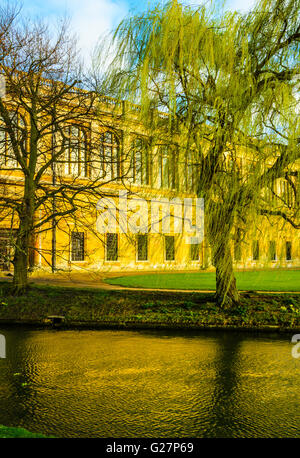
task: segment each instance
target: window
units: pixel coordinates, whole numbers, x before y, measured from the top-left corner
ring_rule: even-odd
[[[200,244],[198,243],[192,243],[190,246],[190,250],[191,260],[194,261],[199,261],[200,257]]]
[[[257,240],[253,241],[252,252],[253,261],[254,260],[259,260],[259,242],[260,241]]]
[[[72,232],[71,237],[71,260],[74,261],[84,261],[85,254],[84,253],[84,241],[85,237],[83,232]]]
[[[142,235],[137,235],[137,260],[140,261],[144,261],[148,260],[148,236],[144,234],[140,234]]]
[[[132,170],[132,178],[134,183],[142,185],[147,185],[150,183],[150,179],[149,166],[150,168],[149,159],[149,155],[148,146],[145,139],[141,138],[136,138],[132,145],[132,162],[131,166]]]
[[[287,241],[286,244],[286,260],[288,261],[292,260],[292,243],[291,241]]]
[[[100,146],[100,153],[101,159],[102,177],[107,180],[112,180],[120,177],[120,147],[119,142],[117,136],[112,132],[108,131],[102,134],[101,133]]]
[[[174,236],[165,236],[165,260],[167,261],[171,261],[175,260],[175,243]]]
[[[114,233],[107,233],[106,236],[106,260],[111,261],[117,261],[118,259],[118,234]]]
[[[274,241],[270,241],[269,244],[269,252],[270,260],[272,261],[276,261],[277,257],[276,252],[276,242]]]
[[[87,163],[87,154],[86,141],[85,134],[82,128],[73,125],[67,127],[64,133],[66,137],[65,169],[65,174],[69,175],[78,176],[88,176]]]
[[[2,121],[0,124],[0,167],[14,168],[18,167],[18,163],[15,156],[15,153],[12,147],[11,140],[7,127]],[[14,112],[9,112],[10,122],[11,120],[11,126],[14,132],[18,145],[25,150],[26,146],[26,135],[27,137],[26,127],[25,123],[23,119],[18,113]],[[20,152],[24,157],[24,151],[21,150]],[[21,144],[21,140],[23,140],[23,144]]]
[[[5,271],[9,271],[12,265],[13,255],[13,240],[15,236],[15,230],[5,229],[0,229],[0,270]]]
[[[191,150],[188,150],[186,156],[186,160],[185,169],[186,167],[185,174],[185,178],[184,176],[185,182],[185,187],[186,191],[195,191],[196,175],[195,152]]]
[[[159,165],[158,176],[158,184],[160,188],[173,189],[175,188],[175,155],[173,151],[167,146],[160,146],[159,151],[159,162],[158,167]]]
[[[281,196],[286,206],[291,207],[293,203],[294,198],[293,187],[293,181],[290,177],[289,180],[290,181],[284,180],[282,183],[282,196]]]
[[[286,174],[286,178],[282,183],[282,196],[281,196],[284,202],[284,204],[290,208],[296,208],[297,204],[297,198],[299,191],[299,176],[298,172],[294,171],[295,172],[289,172]]]

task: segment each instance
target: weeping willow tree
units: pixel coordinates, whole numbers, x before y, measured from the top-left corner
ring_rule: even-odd
[[[187,161],[194,167],[194,192],[205,199],[206,234],[212,251],[212,261],[216,269],[216,298],[221,306],[237,303],[239,299],[234,273],[230,246],[234,232],[245,233],[250,224],[262,214],[277,214],[299,228],[295,220],[296,214],[272,209],[271,201],[264,198],[276,179],[283,177],[294,167],[299,157],[299,125],[297,121],[297,99],[295,95],[299,70],[299,0],[261,0],[250,14],[242,16],[236,13],[227,13],[221,16],[203,6],[196,9],[182,5],[179,1],[173,0],[163,7],[158,6],[141,16],[131,17],[121,22],[113,36],[112,46],[116,53],[100,87],[101,92],[140,104],[140,119],[155,138],[180,146],[182,160],[177,163],[178,173],[185,177]],[[168,116],[155,116],[161,111]]]

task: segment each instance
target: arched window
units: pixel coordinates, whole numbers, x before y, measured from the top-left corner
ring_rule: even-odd
[[[132,179],[133,183],[141,185],[146,185],[150,184],[150,173],[149,154],[149,150],[148,145],[146,140],[140,137],[136,137],[132,144],[131,153],[131,161]]]
[[[194,151],[189,149],[187,152],[186,157],[186,171],[185,175],[186,191],[191,192],[195,190],[195,174],[196,170],[195,163],[195,157]]]
[[[175,159],[176,161],[175,152],[173,149],[166,145],[162,145],[159,147],[158,160],[158,185],[160,188],[173,189],[175,188]]]
[[[64,133],[66,137],[65,169],[65,174],[75,176],[81,176],[86,177],[88,176],[87,157],[87,145],[86,136],[84,131],[81,127],[73,125],[69,125],[66,129]]]
[[[110,131],[105,131],[107,132],[101,134],[100,141],[100,149],[101,171],[101,177],[107,180],[113,180],[120,177],[120,144],[116,134]]]
[[[10,168],[18,168],[18,163],[15,153],[12,146],[11,139],[8,126],[7,126],[2,119],[0,122],[0,166]],[[20,146],[23,139],[23,144],[24,150],[26,147],[26,126],[24,120],[19,113],[11,111],[10,110],[9,114],[11,125],[15,135],[17,142]],[[22,151],[20,151],[20,152],[22,156]]]
[[[292,208],[296,208],[297,202],[297,196],[300,189],[299,188],[299,177],[298,173],[296,171],[292,172],[287,172],[285,178],[286,179],[282,179],[281,184],[281,198],[283,205],[289,207],[290,209]]]

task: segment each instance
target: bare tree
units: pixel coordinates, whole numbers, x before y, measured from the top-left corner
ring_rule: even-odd
[[[0,143],[1,149],[0,166],[1,178],[0,209],[2,218],[15,217],[11,227],[15,229],[14,238],[14,277],[13,282],[16,293],[21,293],[26,289],[28,282],[28,269],[30,261],[30,253],[37,249],[34,240],[38,233],[52,230],[54,238],[57,224],[64,218],[78,217],[78,213],[85,208],[87,213],[95,209],[96,197],[102,195],[101,187],[107,183],[119,179],[121,173],[120,158],[112,154],[105,158],[100,149],[101,140],[99,119],[95,124],[98,97],[94,92],[89,90],[88,82],[84,75],[77,53],[75,39],[70,35],[66,21],[58,22],[56,34],[42,21],[24,23],[15,21],[5,32],[5,40],[0,41],[0,52],[2,56],[0,63],[0,69],[5,78],[7,91],[5,99],[0,99]],[[55,241],[54,239],[52,259],[55,268]],[[102,131],[107,127],[102,121]]]

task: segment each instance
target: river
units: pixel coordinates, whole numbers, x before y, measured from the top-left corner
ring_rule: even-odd
[[[300,391],[299,387],[300,359],[293,359],[291,353],[291,335],[277,335],[224,332],[135,331],[103,330],[35,330],[28,328],[0,328],[0,333],[6,337],[6,359],[0,359],[0,424],[8,426],[21,426],[31,431],[59,437],[292,437],[300,437]]]

